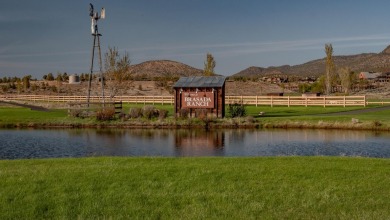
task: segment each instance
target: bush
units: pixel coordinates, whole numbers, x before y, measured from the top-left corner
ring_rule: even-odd
[[[373,123],[373,127],[377,128],[378,127],[382,126],[382,123],[380,121],[376,120],[371,123]]]
[[[71,109],[68,111],[68,115],[72,117],[80,117],[83,111],[82,109]]]
[[[206,119],[207,117],[207,109],[195,109],[195,113],[196,117],[202,120]]]
[[[141,108],[130,108],[129,113],[129,117],[132,118],[138,118],[142,116],[141,111],[142,111]]]
[[[189,112],[189,110],[187,109],[180,109],[179,114],[180,114],[180,118],[184,118],[182,119],[187,118],[188,118]]]
[[[113,108],[103,108],[105,109],[98,110],[96,113],[96,119],[100,121],[106,121],[111,120],[115,118],[115,109]]]
[[[147,119],[152,119],[153,117],[157,117],[159,115],[159,111],[154,108],[154,106],[146,105],[148,106],[144,106],[142,110],[142,116]]]
[[[166,110],[159,110],[159,119],[165,119],[168,115],[168,111]]]
[[[241,103],[235,103],[233,104],[229,104],[228,107],[228,114],[233,118],[238,117],[242,117],[246,116],[246,110],[245,106]]]
[[[246,118],[246,122],[251,123],[255,123],[256,121],[254,117],[252,116],[247,116]]]

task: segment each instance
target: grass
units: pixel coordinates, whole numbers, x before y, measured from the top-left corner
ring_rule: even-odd
[[[246,106],[247,115],[257,120],[246,120],[245,119],[232,120],[228,118],[221,120],[215,120],[211,122],[211,126],[221,127],[238,126],[277,128],[324,128],[361,129],[390,130],[390,110],[386,110],[368,113],[351,115],[341,115],[337,116],[324,114],[330,113],[341,112],[362,109],[366,109],[363,107],[302,107],[296,106],[292,107],[274,106],[276,107],[262,106]],[[169,126],[205,126],[203,120],[175,120],[173,116],[174,114],[173,105],[153,105],[157,109],[164,109],[168,111],[168,118],[164,120],[155,119],[151,121],[146,119],[135,119],[128,121],[124,121],[120,120],[100,122],[93,118],[85,118],[85,119],[70,117],[67,114],[67,110],[52,110],[48,112],[34,111],[26,108],[16,107],[0,106],[0,127],[37,127],[60,126],[83,127],[116,126],[150,126],[154,127]],[[133,105],[125,104],[123,112],[128,113],[130,108],[136,107],[141,108],[144,104]],[[350,120],[355,117],[359,120],[359,124],[353,124]],[[259,117],[259,112],[265,112],[265,115]],[[375,107],[365,107],[367,108],[374,108]],[[228,110],[226,114],[228,117]]]
[[[257,218],[276,219],[390,219],[390,160],[386,159],[314,157],[239,158],[98,158],[0,161],[0,219],[45,219],[49,218],[84,219],[210,219],[253,219]]]

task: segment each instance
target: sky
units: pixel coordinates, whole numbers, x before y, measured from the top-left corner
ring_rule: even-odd
[[[335,55],[347,55],[372,52],[378,53],[390,44],[390,1],[386,0],[114,0],[110,1],[96,0],[41,0],[37,1],[25,0],[0,0],[0,77],[30,75],[41,80],[43,75],[50,73],[89,73],[93,40],[91,33],[91,20],[89,16],[89,3],[92,3],[98,12],[102,6],[106,8],[106,18],[98,22],[103,59],[108,47],[117,47],[121,54],[129,53],[132,65],[151,60],[171,60],[183,63],[203,70],[207,53],[212,53],[216,62],[216,73],[228,76],[252,66],[264,67],[284,65],[295,65],[325,57],[324,44],[332,43]]]

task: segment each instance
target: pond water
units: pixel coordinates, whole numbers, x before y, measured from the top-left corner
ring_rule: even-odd
[[[171,157],[196,156],[291,156],[350,156],[390,158],[390,132],[381,133],[364,131],[330,130],[259,130],[237,129],[210,131],[198,130],[126,129],[101,130],[97,129],[67,129],[39,130],[35,129],[17,130],[0,130],[0,159],[43,158],[76,157],[101,156],[167,156]]]

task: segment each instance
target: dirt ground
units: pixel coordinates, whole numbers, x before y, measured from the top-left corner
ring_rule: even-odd
[[[173,87],[174,82],[170,82],[169,86],[159,86],[159,83],[154,81],[134,81],[130,82],[127,82],[118,88],[107,82],[105,88],[105,95],[114,95],[149,96],[168,96],[173,94],[172,85]],[[225,88],[226,95],[248,96],[255,95],[266,95],[269,93],[280,93],[291,94],[296,92],[283,88],[275,84],[267,82],[239,81],[226,81]],[[35,81],[30,84],[38,84],[37,89],[33,90],[30,87],[29,91],[20,93],[21,94],[46,95],[76,95],[85,96],[88,92],[88,82],[82,82],[79,84],[69,84],[64,82],[59,85],[56,81]],[[387,85],[381,85],[380,87],[373,89],[359,91],[348,95],[366,95],[367,98],[376,99],[390,98],[390,83]],[[101,96],[101,84],[97,82],[92,82],[91,96]],[[0,90],[0,94],[8,93],[17,94],[17,90],[12,90],[4,91]]]
[[[168,86],[163,87],[158,85],[155,81],[133,81],[122,85],[117,88],[117,87],[107,82],[105,88],[105,95],[110,95],[114,94],[117,95],[152,96],[158,96],[162,95],[165,96],[172,95],[173,91],[172,87],[175,82],[171,82]],[[282,88],[275,84],[260,82],[255,82],[249,81],[245,82],[239,81],[226,81],[225,88],[226,95],[265,95],[268,93],[277,93],[284,92],[288,93],[292,91],[282,89]],[[82,82],[79,84],[75,84],[61,83],[60,85],[54,81],[49,82],[38,81],[31,83],[39,85],[33,92],[31,88],[28,92],[24,92],[20,94],[49,95],[78,95],[83,96],[88,94],[88,82]],[[93,81],[91,91],[91,95],[101,95],[101,84]],[[6,93],[17,93],[17,90],[10,90]],[[44,82],[45,86],[41,86]],[[0,93],[4,93],[2,90]]]

